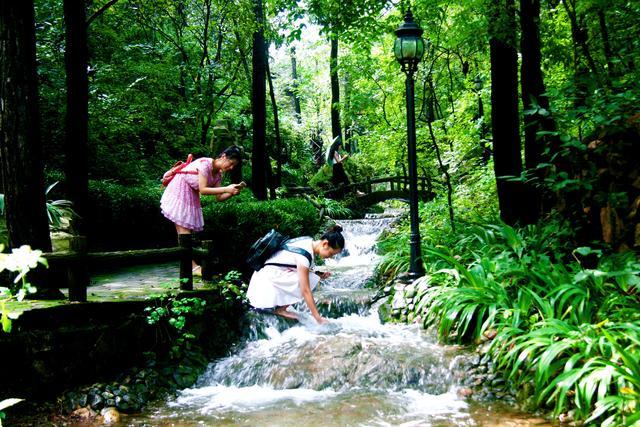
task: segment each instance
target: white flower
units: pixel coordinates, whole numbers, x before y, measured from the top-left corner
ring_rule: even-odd
[[[37,267],[38,263],[46,264],[46,259],[42,258],[42,250],[32,250],[29,245],[24,245],[19,248],[14,248],[10,254],[0,253],[0,271],[7,270],[19,273],[14,282],[18,282],[28,271]]]

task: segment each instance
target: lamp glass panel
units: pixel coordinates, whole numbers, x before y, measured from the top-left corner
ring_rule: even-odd
[[[394,43],[394,54],[397,60],[402,60],[402,40],[401,38],[397,38]]]
[[[416,57],[416,48],[417,50],[416,41],[416,37],[407,37],[402,39],[402,55],[403,59],[412,59]]]
[[[416,48],[417,46],[416,53],[416,57],[419,61],[423,56],[425,51],[425,43],[423,39],[419,37],[419,38],[416,39]]]

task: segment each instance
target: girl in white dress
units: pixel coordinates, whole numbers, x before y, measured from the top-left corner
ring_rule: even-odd
[[[304,300],[309,308],[314,319],[320,324],[329,322],[319,314],[312,293],[320,279],[329,277],[330,273],[326,272],[320,275],[313,273],[314,264],[313,259],[316,255],[324,259],[332,257],[341,252],[345,244],[340,225],[334,225],[317,240],[307,237],[298,238],[287,242],[287,245],[302,248],[310,254],[311,261],[304,255],[284,250],[278,251],[268,260],[263,268],[253,273],[247,293],[247,297],[252,307],[263,310],[269,310],[278,315],[289,318],[298,319],[295,314],[286,310],[290,305]],[[283,264],[291,266],[272,265],[268,264]]]

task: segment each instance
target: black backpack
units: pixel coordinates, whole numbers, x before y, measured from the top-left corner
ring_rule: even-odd
[[[265,263],[268,259],[280,250],[285,250],[303,255],[308,259],[310,264],[312,263],[312,257],[309,252],[301,248],[293,246],[289,246],[285,243],[292,240],[273,229],[255,242],[250,248],[246,262],[253,270],[258,271],[265,265],[275,265],[285,267],[296,267],[295,265],[275,263]]]

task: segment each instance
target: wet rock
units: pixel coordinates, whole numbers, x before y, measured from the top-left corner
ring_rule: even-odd
[[[230,364],[220,366],[208,377],[210,381],[224,381],[232,371],[237,386],[246,386],[256,384],[268,384],[276,389],[289,388],[307,388],[317,390],[332,389],[337,391],[355,388],[393,389],[416,388],[435,394],[445,393],[453,382],[446,365],[442,363],[440,354],[416,353],[415,348],[380,346],[368,341],[354,342],[350,337],[332,336],[317,339],[304,344],[291,344],[295,349],[287,347],[286,343],[277,349],[277,354],[265,354],[248,360],[232,360]],[[271,361],[274,356],[281,360],[275,366]]]
[[[391,303],[392,308],[400,310],[404,309],[407,305],[407,301],[406,300],[401,292],[396,292],[398,293],[394,294],[393,299]]]
[[[116,408],[114,407],[108,407],[101,410],[100,414],[102,418],[102,422],[107,425],[114,424],[120,421],[120,414]]]
[[[87,402],[88,398],[87,394],[83,393],[82,394],[78,396],[77,402],[78,406],[83,407],[87,406]]]
[[[497,330],[495,329],[489,329],[483,333],[483,335],[487,340],[491,340],[494,339],[497,334]]]
[[[89,394],[87,403],[95,410],[99,410],[103,408],[105,403],[104,399],[102,397],[99,393],[93,393],[93,392]]]
[[[573,421],[574,419],[574,411],[568,411],[568,412],[560,414],[558,417],[558,421],[561,423],[569,423]]]
[[[411,285],[407,285],[404,290],[404,295],[406,299],[410,299],[415,297],[414,296],[416,295],[416,286],[413,284],[409,284]]]
[[[459,388],[456,392],[457,395],[462,398],[465,398],[470,396],[474,393],[472,389],[470,388],[465,387],[463,388]]]
[[[96,417],[96,412],[95,412],[88,408],[80,408],[70,413],[70,419],[74,422],[84,424],[92,422]]]

